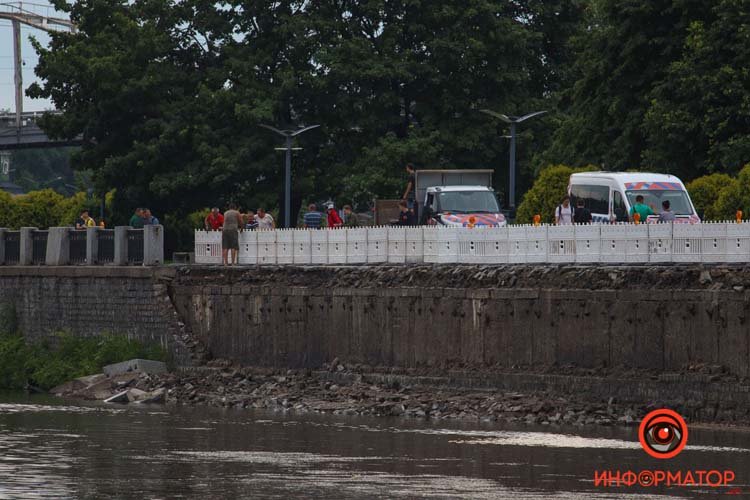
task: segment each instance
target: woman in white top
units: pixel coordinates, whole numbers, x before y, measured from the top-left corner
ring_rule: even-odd
[[[555,212],[555,223],[558,225],[572,225],[573,223],[574,211],[572,205],[571,205],[569,196],[566,195],[562,200],[562,202],[557,208]]]

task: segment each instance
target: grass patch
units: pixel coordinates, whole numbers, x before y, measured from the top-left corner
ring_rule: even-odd
[[[166,351],[158,345],[149,345],[121,336],[110,335],[95,337],[77,337],[64,333],[57,334],[53,340],[27,344],[20,334],[0,333],[0,389],[14,390],[23,389],[30,385],[46,390],[77,377],[99,373],[105,365],[136,358],[164,361],[166,357]]]

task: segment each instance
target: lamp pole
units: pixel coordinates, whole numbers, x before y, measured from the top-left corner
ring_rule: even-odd
[[[516,135],[517,125],[522,122],[533,117],[546,113],[548,111],[539,111],[520,116],[510,116],[486,109],[480,109],[481,112],[499,119],[510,125],[510,148],[509,171],[509,186],[508,203],[511,210],[515,208],[515,195],[516,173]]]
[[[291,204],[291,155],[293,150],[300,150],[303,148],[292,148],[292,139],[296,136],[301,134],[309,130],[319,127],[321,125],[312,125],[295,130],[281,130],[265,124],[261,124],[260,126],[276,133],[285,138],[285,148],[276,148],[274,149],[286,151],[285,168],[285,180],[284,221],[284,228],[291,228],[290,218]]]

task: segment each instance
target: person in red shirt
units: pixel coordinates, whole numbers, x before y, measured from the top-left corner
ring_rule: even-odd
[[[221,230],[223,226],[224,222],[224,218],[217,207],[214,207],[206,218],[205,221],[205,230]]]
[[[343,226],[343,222],[341,218],[335,209],[333,203],[329,203],[327,211],[327,224],[328,228],[335,228]]]

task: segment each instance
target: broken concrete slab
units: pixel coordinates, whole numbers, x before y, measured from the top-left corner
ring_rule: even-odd
[[[147,392],[136,388],[132,388],[127,391],[128,401],[131,402],[136,402],[141,400],[150,395],[151,394]]]
[[[150,392],[146,393],[141,399],[137,401],[140,404],[162,404],[165,402],[166,394],[166,389],[160,388]]]
[[[164,362],[141,359],[133,359],[127,361],[105,366],[103,369],[104,374],[110,377],[130,372],[136,372],[150,374],[158,374],[166,372],[168,368]]]
[[[128,394],[129,390],[127,390],[116,394],[105,400],[103,401],[106,403],[128,403],[129,399]]]

